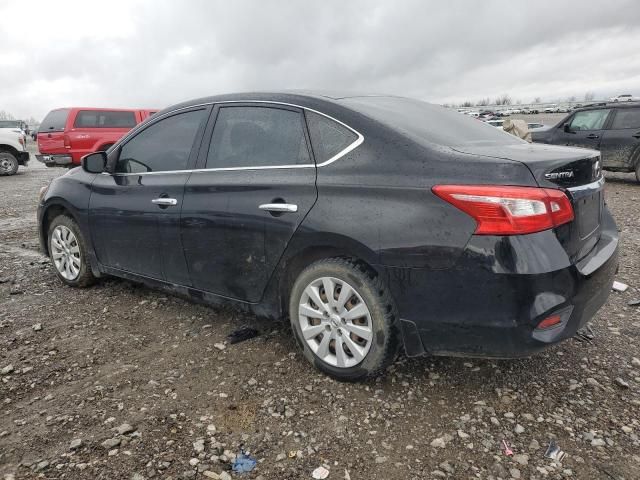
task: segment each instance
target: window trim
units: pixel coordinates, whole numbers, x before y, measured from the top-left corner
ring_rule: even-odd
[[[271,169],[287,169],[324,167],[333,163],[357,148],[364,142],[364,137],[360,132],[341,121],[329,115],[314,109],[300,105],[283,102],[264,100],[229,100],[231,101],[209,102],[195,105],[191,105],[160,114],[156,114],[153,119],[153,123],[145,124],[139,124],[143,128],[135,127],[112,147],[114,151],[118,149],[133,137],[142,129],[147,128],[159,121],[167,117],[174,115],[183,111],[200,107],[213,107],[226,104],[267,104],[291,107],[316,113],[338,123],[356,134],[357,138],[354,142],[338,153],[324,162],[318,164],[314,163],[298,165],[258,166],[205,168],[182,170],[175,170],[133,173],[115,173],[103,172],[104,175],[132,176],[166,174],[190,173],[220,171],[264,170]],[[306,125],[306,117],[303,117]]]

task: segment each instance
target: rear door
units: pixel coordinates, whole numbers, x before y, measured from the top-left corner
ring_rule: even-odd
[[[558,145],[575,146],[594,149],[599,149],[605,125],[612,109],[595,109],[577,112],[566,121],[565,124],[557,126],[553,138],[552,143]]]
[[[92,238],[99,261],[105,266],[122,271],[183,285],[189,285],[189,277],[180,239],[179,223],[185,183],[195,162],[204,127],[211,108],[197,107],[161,118],[137,132],[111,153],[116,161],[114,173],[97,175],[93,183],[89,206],[89,219]]]
[[[43,120],[38,130],[37,140],[40,153],[45,154],[63,154],[67,153],[64,141],[64,134],[65,128],[71,109],[58,109],[50,111]]]
[[[210,141],[208,146],[203,145],[198,165],[201,170],[194,172],[187,182],[181,220],[183,244],[193,286],[198,289],[249,302],[259,301],[270,278],[291,237],[316,200],[316,170],[311,153],[303,112],[298,108],[278,105],[245,103],[247,104],[222,104],[216,107],[205,136]]]
[[[618,108],[614,109],[613,118],[609,129],[605,130],[600,147],[604,167],[623,170],[633,170],[636,166],[640,156],[640,107],[632,107],[630,108]]]

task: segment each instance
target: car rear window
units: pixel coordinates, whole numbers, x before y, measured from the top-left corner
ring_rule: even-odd
[[[613,129],[635,129],[640,128],[640,108],[621,108],[616,110],[616,114],[611,127]]]
[[[358,139],[358,135],[351,130],[340,124],[322,115],[309,111],[306,112],[307,122],[314,152],[317,163],[322,163],[327,161],[339,154],[351,145]]]
[[[90,110],[83,110],[78,112],[74,123],[74,127],[89,128],[131,128],[135,126],[136,122],[134,112],[122,111],[102,111],[98,110],[94,111]]]
[[[67,119],[70,109],[58,109],[52,111],[48,113],[41,123],[39,128],[39,132],[52,131],[64,131]]]
[[[417,140],[445,146],[494,146],[520,144],[524,141],[469,116],[447,108],[412,99],[397,97],[371,97],[354,97],[343,99],[344,104],[401,133]]]

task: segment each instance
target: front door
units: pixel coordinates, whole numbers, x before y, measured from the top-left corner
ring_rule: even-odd
[[[208,149],[203,145],[198,165],[202,170],[194,172],[187,183],[182,214],[182,239],[193,287],[223,296],[250,302],[258,302],[288,242],[316,199],[316,170],[309,148],[308,137],[302,111],[296,108],[269,104],[249,104],[223,104],[215,109],[205,137],[211,139]]]
[[[597,109],[576,112],[565,124],[557,127],[552,143],[558,145],[575,146],[599,150],[605,124],[611,109]]]
[[[614,117],[610,128],[604,131],[604,135],[600,146],[604,168],[610,168],[624,170],[634,170],[640,157],[640,107],[633,107],[631,108],[618,108],[614,110]]]
[[[117,148],[115,164],[112,169],[113,173],[98,175],[93,183],[89,206],[89,216],[91,235],[99,261],[107,267],[148,277],[185,285],[189,285],[189,277],[180,240],[179,222],[184,193],[184,185],[190,173],[186,170],[194,164],[209,108],[196,108],[159,119],[137,132]]]

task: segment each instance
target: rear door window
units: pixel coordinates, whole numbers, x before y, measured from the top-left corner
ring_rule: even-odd
[[[39,128],[39,132],[64,131],[68,115],[70,110],[68,109],[58,109],[52,111],[48,113],[41,123]]]
[[[220,108],[216,119],[206,163],[206,168],[276,167],[311,164],[311,160],[304,132],[303,118],[301,112],[271,107],[233,106]]]
[[[143,130],[128,141],[121,149],[116,167],[116,173],[138,173],[186,170],[189,156],[198,132],[202,125],[207,111],[203,109],[177,114],[163,119]]]
[[[611,109],[597,109],[599,110],[582,111],[576,113],[571,121],[570,130],[575,131],[602,130],[602,129]]]
[[[134,112],[120,111],[115,111],[83,110],[78,112],[74,123],[74,127],[81,128],[131,128],[136,125],[135,115]]]
[[[614,119],[612,123],[611,129],[640,129],[640,108],[620,108],[616,110]]]
[[[313,149],[316,158],[316,162],[320,164],[329,160],[336,156],[358,140],[358,135],[351,130],[337,122],[329,118],[311,111],[307,111],[306,116]]]

